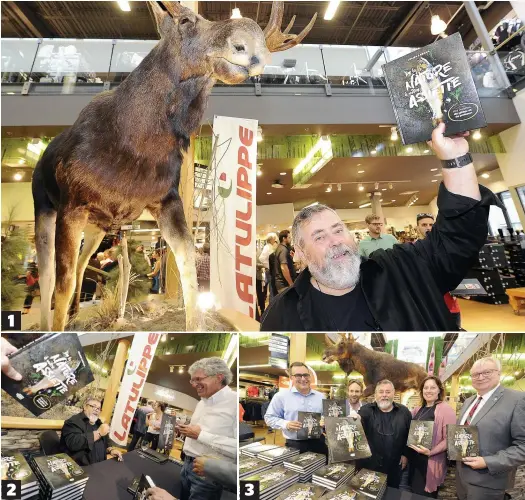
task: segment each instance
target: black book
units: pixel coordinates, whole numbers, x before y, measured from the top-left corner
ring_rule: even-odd
[[[149,476],[142,474],[140,478],[136,492],[132,500],[146,500],[147,496],[146,494],[147,490],[155,486],[153,482]]]
[[[4,376],[0,379],[2,388],[32,413],[38,416],[64,400],[80,389],[92,382],[94,378],[76,333],[53,333],[44,335],[37,340],[25,346],[10,357],[11,364],[23,377],[21,381],[16,381]]]
[[[175,416],[171,416],[163,413],[161,422],[161,426],[159,436],[158,448],[164,450],[170,451],[173,446],[175,431]]]
[[[441,120],[445,122],[447,136],[470,130],[481,128],[487,125],[460,34],[456,33],[383,65],[384,74],[402,140],[405,145],[429,140],[433,130]]]
[[[325,399],[322,401],[323,407],[323,417],[347,417],[347,408],[345,399]]]
[[[304,426],[297,433],[297,439],[320,439],[322,432],[320,424],[321,413],[314,412],[310,412],[298,411],[298,421]]]
[[[462,458],[479,456],[479,434],[476,426],[469,426],[450,424],[447,427],[447,440],[448,458],[451,460],[461,460]]]
[[[340,418],[326,417],[325,422],[327,441],[330,453],[331,462],[334,463],[367,458],[371,456],[371,451],[363,428],[360,420],[349,417]]]
[[[141,477],[142,476],[136,476],[127,488],[127,491],[133,495],[136,493],[138,488]]]
[[[289,484],[296,482],[299,478],[299,474],[282,466],[275,466],[267,470],[244,478],[245,481],[259,481],[260,493],[261,498],[268,496],[268,493],[278,491],[280,492],[287,488]]]
[[[321,498],[326,491],[323,487],[312,484],[302,484],[298,483],[288,488],[275,499],[278,500],[317,500]]]
[[[385,493],[387,485],[387,476],[386,474],[366,469],[362,469],[350,480],[350,486],[367,497],[369,498],[380,499]]]
[[[433,431],[434,425],[434,421],[412,420],[410,425],[409,434],[408,438],[407,445],[422,446],[430,450],[432,446]]]
[[[63,453],[54,455],[34,457],[31,464],[35,473],[39,479],[44,490],[45,494],[44,496],[49,498],[57,496],[59,492],[68,492],[72,493],[77,490],[79,491],[83,490],[88,479],[88,475],[72,458]]]
[[[249,457],[241,457],[239,461],[238,470],[239,468],[239,477],[243,478],[247,476],[253,475],[263,471],[271,468],[271,464],[263,460],[257,458]]]

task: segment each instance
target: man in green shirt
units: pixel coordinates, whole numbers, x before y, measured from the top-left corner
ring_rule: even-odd
[[[370,236],[363,239],[359,244],[359,253],[361,256],[368,257],[373,252],[378,249],[391,249],[394,245],[398,243],[397,239],[393,236],[389,234],[382,234],[383,222],[381,218],[374,214],[366,216],[365,221],[368,226]]]

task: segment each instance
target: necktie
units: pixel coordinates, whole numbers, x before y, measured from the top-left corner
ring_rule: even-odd
[[[469,426],[477,409],[479,405],[482,400],[482,397],[480,396],[470,410],[464,425],[465,425]]]

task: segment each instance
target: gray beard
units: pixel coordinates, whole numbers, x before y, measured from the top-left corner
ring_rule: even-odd
[[[392,405],[392,401],[378,401],[377,404],[380,409],[383,410],[389,409]]]
[[[357,252],[344,244],[337,247],[330,248],[326,254],[321,266],[312,260],[308,262],[308,268],[312,276],[321,284],[332,289],[341,290],[354,287],[359,282],[361,258]],[[344,252],[347,252],[347,258],[340,262],[333,260],[333,257],[339,255]]]
[[[89,417],[89,421],[91,425],[95,424],[98,419],[98,417],[93,415]]]

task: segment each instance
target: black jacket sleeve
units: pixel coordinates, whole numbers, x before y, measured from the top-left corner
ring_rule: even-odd
[[[490,206],[495,205],[504,208],[496,197],[489,189],[480,185],[481,200],[477,200],[467,197],[451,193],[441,184],[438,196],[438,203],[439,213],[435,224],[426,239],[417,241],[414,245],[400,245],[404,250],[413,251],[417,256],[425,261],[441,293],[445,293],[455,289],[459,284],[473,264],[486,240],[488,233],[488,219]]]
[[[67,448],[72,454],[83,450],[87,452],[92,451],[94,444],[94,437],[93,432],[87,432],[79,426],[76,422],[70,420],[66,420],[62,429],[62,436]]]

